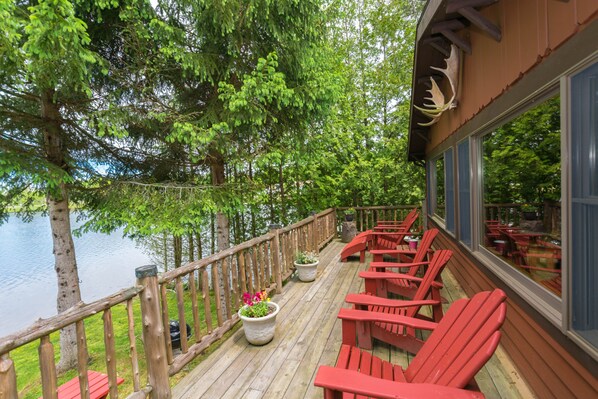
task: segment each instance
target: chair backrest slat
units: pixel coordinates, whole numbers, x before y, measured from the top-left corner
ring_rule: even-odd
[[[452,251],[448,250],[437,250],[435,253],[425,273],[413,298],[413,300],[423,300],[427,298],[432,288],[432,284],[442,271],[452,256]],[[416,307],[409,307],[406,316],[414,317],[419,309]]]
[[[417,263],[422,262],[426,260],[426,256],[435,238],[440,231],[437,229],[430,229],[425,231],[422,237],[422,239],[416,253],[413,258],[412,262]],[[419,268],[409,268],[407,274],[415,276]]]
[[[505,293],[498,289],[491,292],[482,292],[477,294],[470,299],[464,299],[454,302],[446,314],[410,364],[405,373],[405,377],[409,382],[420,383],[431,383],[462,388],[469,382],[492,355],[500,338],[499,330],[505,320],[506,314]]]

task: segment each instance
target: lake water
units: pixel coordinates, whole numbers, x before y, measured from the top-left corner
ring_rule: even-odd
[[[31,223],[26,223],[12,216],[7,223],[0,225],[0,337],[25,328],[41,317],[46,318],[56,314],[56,302],[57,288],[49,220],[47,216],[36,216]],[[149,255],[133,241],[122,237],[122,232],[118,231],[109,235],[97,233],[88,233],[80,237],[74,237],[82,299],[88,303],[135,284],[135,268],[152,262]],[[72,223],[75,229],[79,224],[73,218]]]

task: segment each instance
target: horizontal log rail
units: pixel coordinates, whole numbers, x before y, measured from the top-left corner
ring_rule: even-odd
[[[131,287],[122,290],[110,296],[98,300],[88,304],[81,302],[77,305],[58,315],[45,319],[40,319],[31,326],[0,339],[0,353],[10,352],[16,348],[34,341],[86,318],[124,302],[137,296],[143,287]]]
[[[338,225],[339,231],[343,220],[346,209],[354,209],[355,211],[354,221],[358,230],[363,231],[370,229],[377,225],[379,220],[403,220],[410,211],[416,208],[421,212],[421,205],[399,205],[395,206],[364,206],[349,208],[351,207],[341,207],[337,208]],[[420,216],[413,225],[412,230],[419,230],[422,226],[422,217]]]
[[[124,332],[116,331],[128,338],[129,364],[134,389],[126,398],[135,399],[151,396],[167,399],[171,397],[168,378],[177,373],[212,344],[216,342],[240,320],[236,312],[242,304],[243,292],[265,291],[282,293],[283,282],[296,271],[293,264],[297,251],[318,251],[337,236],[337,209],[331,208],[283,228],[275,226],[266,234],[158,276],[155,266],[144,266],[136,269],[137,285],[88,304],[81,303],[59,315],[39,320],[29,327],[0,339],[0,398],[17,398],[17,373],[9,352],[29,343],[39,341],[39,362],[43,398],[57,398],[57,371],[54,363],[55,350],[49,335],[70,326],[76,326],[78,349],[78,370],[81,398],[88,398],[90,393],[87,378],[88,355],[84,324],[87,319],[99,313],[104,327],[104,354],[111,398],[118,397],[115,344],[118,340],[113,325],[113,311],[116,305],[124,305],[128,322]],[[180,334],[175,346],[169,333],[171,320],[179,323]],[[138,325],[143,332],[143,352],[138,354],[136,344],[139,339],[134,328]],[[140,355],[145,355],[148,370],[140,370]],[[140,375],[147,375],[148,383],[142,383]],[[187,323],[191,328],[187,335]]]
[[[10,352],[17,348],[32,342],[39,340],[39,364],[42,383],[42,394],[44,398],[57,398],[57,372],[55,364],[54,346],[50,338],[50,334],[72,325],[76,326],[78,360],[77,365],[81,398],[89,398],[90,394],[89,382],[87,378],[87,365],[89,357],[84,326],[84,320],[102,312],[102,320],[104,327],[104,338],[106,370],[111,397],[118,397],[117,387],[116,360],[116,353],[114,337],[114,327],[112,319],[112,310],[116,305],[125,304],[127,311],[130,366],[132,370],[134,393],[140,392],[139,365],[136,345],[135,326],[132,307],[133,300],[145,289],[141,286],[135,286],[120,291],[114,294],[88,304],[81,302],[77,305],[58,315],[45,319],[40,319],[29,327],[6,337],[0,339],[0,354],[3,364],[0,368],[0,398],[17,398],[16,372],[13,361],[10,357]]]

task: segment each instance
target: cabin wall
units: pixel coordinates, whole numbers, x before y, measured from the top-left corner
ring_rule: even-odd
[[[430,130],[427,152],[436,147],[524,76],[530,70],[540,63],[575,33],[583,29],[594,20],[598,19],[597,0],[570,0],[566,2],[554,0],[503,0],[482,10],[484,16],[502,29],[502,42],[497,42],[473,25],[467,28],[465,34],[470,41],[472,49],[472,55],[463,54],[462,77],[458,107],[443,114],[442,118]],[[443,92],[450,93],[448,87],[442,86]]]
[[[435,248],[451,249],[455,253],[447,266],[469,296],[481,291],[502,288],[507,294],[507,317],[502,329],[503,333],[501,344],[512,359],[519,371],[538,398],[546,399],[577,398],[598,398],[598,377],[589,371],[598,369],[598,364],[573,343],[557,329],[548,323],[519,296],[489,271],[466,250],[428,217],[428,228],[439,228],[440,232],[435,241]]]

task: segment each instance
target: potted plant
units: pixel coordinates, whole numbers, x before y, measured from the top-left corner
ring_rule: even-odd
[[[355,210],[354,208],[349,208],[344,211],[345,217],[345,221],[347,221],[349,222],[354,220]]]
[[[243,300],[246,305],[239,309],[238,314],[242,321],[245,334],[247,341],[254,345],[264,345],[270,342],[274,337],[276,325],[276,317],[280,309],[276,303],[270,301],[266,291],[261,291],[252,295],[247,292],[243,294]]]
[[[302,251],[296,255],[296,259],[294,263],[295,267],[298,272],[298,276],[301,281],[307,282],[314,281],[316,277],[317,272],[317,268],[319,261],[317,256],[315,252]]]

